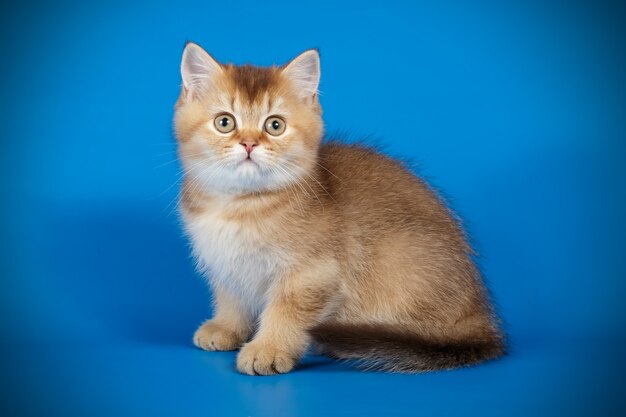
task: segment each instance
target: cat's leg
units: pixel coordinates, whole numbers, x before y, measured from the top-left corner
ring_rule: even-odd
[[[213,318],[204,322],[196,331],[193,338],[194,345],[202,349],[212,351],[224,351],[235,350],[248,340],[252,332],[253,326],[253,321],[248,312],[242,308],[238,300],[227,292],[216,288],[214,291],[214,307],[215,313]]]
[[[243,346],[237,357],[237,367],[240,372],[251,375],[268,375],[290,371],[305,352],[310,342],[310,337],[308,331],[333,312],[340,298],[337,263],[333,260],[318,262],[310,269],[284,277],[273,291],[273,295],[261,316],[258,332],[252,341]]]

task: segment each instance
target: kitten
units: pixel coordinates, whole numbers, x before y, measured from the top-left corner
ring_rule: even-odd
[[[202,349],[223,351],[241,348],[236,360],[238,371],[254,376],[289,372],[312,344],[331,357],[352,360],[375,369],[402,372],[418,372],[466,366],[502,356],[503,341],[479,274],[471,259],[472,251],[452,214],[424,183],[397,162],[362,146],[322,143],[323,125],[317,91],[321,72],[318,51],[308,49],[285,66],[264,68],[220,64],[195,43],[189,43],[184,50],[181,66],[183,85],[176,107],[175,128],[185,177],[179,206],[199,269],[208,277],[214,296],[214,317],[201,325],[194,335],[194,344]]]

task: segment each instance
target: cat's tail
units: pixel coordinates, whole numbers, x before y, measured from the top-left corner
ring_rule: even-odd
[[[394,372],[414,373],[463,367],[498,358],[505,353],[504,339],[497,334],[446,342],[430,340],[420,336],[376,325],[363,325],[323,324],[309,331],[313,338],[325,354],[332,357],[356,362],[361,368]]]

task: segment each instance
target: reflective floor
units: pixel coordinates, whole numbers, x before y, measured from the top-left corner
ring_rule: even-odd
[[[602,347],[579,341],[528,342],[518,345],[518,352],[500,361],[469,369],[418,375],[363,373],[321,357],[307,357],[293,373],[271,377],[254,377],[239,375],[234,368],[235,353],[203,352],[185,344],[144,344],[119,341],[115,344],[98,343],[34,346],[25,347],[14,353],[21,364],[20,378],[3,389],[8,396],[10,415],[107,416],[143,415],[160,416],[467,416],[555,416],[613,415],[623,401],[624,369],[617,369],[611,361],[619,361],[625,344],[609,344]]]

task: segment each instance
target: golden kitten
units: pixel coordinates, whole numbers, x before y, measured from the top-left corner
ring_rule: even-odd
[[[308,49],[285,66],[264,68],[220,64],[195,43],[188,43],[184,51],[181,66],[183,84],[175,115],[175,127],[185,178],[179,205],[199,268],[208,277],[214,296],[214,317],[202,324],[193,337],[195,345],[206,350],[239,350],[237,370],[254,376],[289,372],[312,344],[329,356],[357,361],[375,369],[404,372],[417,372],[465,366],[501,356],[504,344],[465,236],[448,209],[426,185],[396,161],[361,146],[322,142],[323,124],[317,92],[321,72],[318,51]]]

